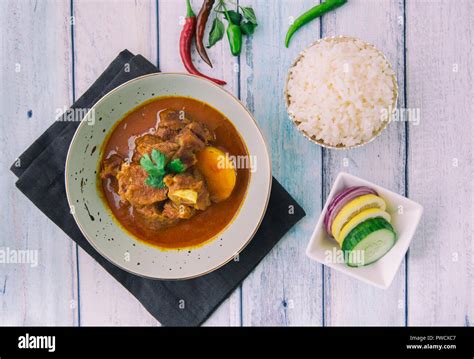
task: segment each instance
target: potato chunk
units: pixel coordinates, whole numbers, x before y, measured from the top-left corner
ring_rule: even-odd
[[[201,173],[205,178],[210,195],[211,200],[216,203],[223,201],[231,195],[235,186],[237,174],[234,164],[224,152],[216,147],[208,146],[197,154],[197,161],[196,166]]]

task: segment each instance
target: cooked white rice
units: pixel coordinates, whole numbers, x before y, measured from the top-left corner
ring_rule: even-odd
[[[386,123],[386,119],[382,115],[393,106],[396,82],[395,75],[390,65],[382,54],[372,46],[354,38],[337,38],[324,40],[306,49],[301,58],[290,71],[287,91],[289,98],[289,111],[300,130],[312,138],[331,146],[342,146],[347,147],[367,142],[377,134]]]

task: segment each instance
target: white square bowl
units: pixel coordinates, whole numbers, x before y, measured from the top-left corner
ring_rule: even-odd
[[[306,250],[307,256],[312,259],[362,281],[386,290],[390,285],[407,251],[423,212],[423,206],[409,199],[370,182],[344,172],[340,172],[337,177],[328,197]],[[343,263],[334,260],[333,252],[341,249],[336,241],[327,234],[324,224],[324,219],[328,205],[336,194],[342,190],[353,186],[366,186],[375,190],[385,201],[387,205],[386,211],[391,215],[391,223],[397,234],[397,241],[389,252],[375,263],[362,267],[350,267]]]

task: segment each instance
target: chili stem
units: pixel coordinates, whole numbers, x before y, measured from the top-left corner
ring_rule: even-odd
[[[186,18],[195,17],[195,14],[190,3],[190,0],[186,0],[187,13]]]
[[[222,4],[226,18],[229,19],[229,24],[230,22],[230,18],[228,14],[228,11],[224,2],[222,2]]]

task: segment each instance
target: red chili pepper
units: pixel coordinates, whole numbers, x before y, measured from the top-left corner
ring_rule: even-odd
[[[213,78],[203,74],[196,68],[192,61],[191,54],[191,48],[193,37],[196,31],[196,17],[193,11],[189,0],[186,0],[187,9],[187,13],[184,26],[183,27],[180,38],[180,54],[183,64],[188,72],[192,74],[197,75],[212,81],[220,85],[224,85],[227,83],[225,81]]]
[[[201,58],[211,67],[213,67],[211,61],[208,56],[206,49],[203,42],[203,39],[207,22],[210,14],[212,10],[215,0],[204,0],[200,11],[197,16],[196,44],[196,48]]]

